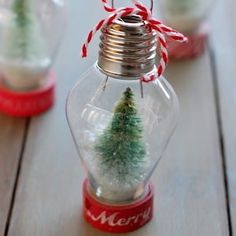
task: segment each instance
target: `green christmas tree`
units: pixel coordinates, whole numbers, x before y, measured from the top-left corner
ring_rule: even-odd
[[[131,89],[127,88],[123,94],[123,96],[116,106],[114,112],[111,122],[105,130],[103,134],[99,137],[95,148],[98,158],[99,167],[101,171],[101,175],[109,181],[116,180],[116,184],[121,185],[125,183],[131,185],[137,184],[144,177],[147,162],[145,157],[146,155],[145,144],[143,140],[143,131],[141,119],[139,116],[134,99],[134,95]]]
[[[14,0],[11,6],[11,8],[13,15],[11,18],[9,23],[7,24],[3,33],[4,35],[4,43],[2,43],[3,51],[3,57],[10,59],[17,59],[24,60],[28,61],[41,59],[44,55],[44,43],[42,38],[38,21],[39,21],[35,15],[32,4],[32,0]]]

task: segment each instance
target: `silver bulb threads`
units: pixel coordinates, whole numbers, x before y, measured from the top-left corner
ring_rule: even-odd
[[[151,72],[155,67],[157,44],[157,33],[153,30],[137,15],[125,17],[113,23],[109,26],[102,29],[102,33],[100,37],[100,47],[99,56],[97,64],[99,68],[102,72],[108,76],[121,78],[126,79],[137,79],[147,73]]]

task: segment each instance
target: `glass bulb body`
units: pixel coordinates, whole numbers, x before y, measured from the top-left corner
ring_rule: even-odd
[[[160,0],[161,12],[165,21],[171,26],[180,31],[185,32],[191,32],[197,30],[200,25],[207,15],[209,9],[213,1],[214,0]]]
[[[0,48],[0,71],[6,85],[12,89],[19,90],[30,90],[39,87],[44,81],[51,67],[64,31],[63,31],[65,24],[65,13],[63,1],[59,0],[13,0],[9,1],[1,1],[0,24],[0,39],[1,43]]]
[[[158,163],[172,133],[176,125],[178,110],[178,100],[171,86],[163,77],[153,82],[143,84],[144,98],[141,97],[139,79],[131,78],[106,76],[98,67],[96,62],[82,77],[72,90],[68,98],[66,109],[68,122],[80,156],[87,171],[88,175],[89,187],[94,196],[103,201],[116,203],[132,201],[142,196],[145,192],[147,183],[151,175]],[[132,92],[135,105],[137,109],[137,113],[136,122],[140,116],[140,125],[142,130],[139,134],[140,142],[142,142],[144,153],[140,161],[140,153],[137,151],[141,146],[132,149],[133,141],[131,137],[123,134],[127,131],[130,134],[135,131],[126,124],[126,127],[118,127],[119,132],[124,128],[124,132],[114,138],[113,134],[108,137],[109,141],[106,147],[106,153],[109,153],[108,159],[112,160],[112,164],[107,165],[107,159],[103,159],[97,149],[99,141],[114,121],[115,112],[117,104],[128,87]]]

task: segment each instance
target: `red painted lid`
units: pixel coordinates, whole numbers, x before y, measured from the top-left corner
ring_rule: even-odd
[[[208,27],[206,24],[202,24],[198,30],[189,34],[185,34],[188,38],[188,42],[186,43],[178,43],[170,39],[168,39],[168,51],[170,59],[189,59],[197,57],[204,53],[207,44],[208,38]]]
[[[142,227],[146,224],[152,219],[153,215],[153,193],[154,195],[153,185],[149,184],[147,193],[141,199],[129,204],[123,205],[112,205],[99,201],[92,196],[88,189],[88,181],[86,180],[83,187],[83,192],[84,216],[87,222],[97,229],[107,232],[116,233],[125,233],[134,231]]]
[[[54,104],[55,96],[55,77],[51,72],[47,78],[47,79],[45,84],[41,87],[37,89],[25,92],[17,91],[12,90],[8,88],[0,81],[0,111],[11,116],[24,117],[37,115],[47,110]]]

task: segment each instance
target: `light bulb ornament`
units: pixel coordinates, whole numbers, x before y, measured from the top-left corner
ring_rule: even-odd
[[[26,117],[40,114],[53,106],[55,95],[55,78],[54,74],[51,70],[52,64],[57,47],[61,37],[63,30],[57,31],[56,27],[53,38],[48,31],[48,25],[55,24],[54,21],[57,19],[56,25],[60,21],[64,21],[63,4],[59,4],[50,0],[46,1],[38,2],[34,0],[14,0],[3,4],[1,9],[3,16],[0,20],[1,21],[0,28],[1,34],[0,39],[1,43],[0,48],[0,112],[13,116]],[[50,20],[46,19],[46,15],[51,15]],[[45,13],[45,4],[49,10]],[[54,38],[56,34],[58,37]]]
[[[213,0],[175,0],[159,0],[160,4],[160,12],[162,16],[163,21],[168,24],[184,33],[188,38],[188,43],[184,44],[179,44],[174,41],[167,39],[169,46],[169,56],[170,60],[183,60],[196,58],[204,53],[207,47],[208,38],[210,29],[207,19],[212,6]]]
[[[73,88],[68,97],[66,109],[68,123],[80,156],[87,171],[88,175],[83,187],[83,211],[86,221],[96,228],[106,232],[119,233],[124,233],[136,230],[148,223],[153,217],[153,200],[154,192],[153,187],[149,180],[160,159],[177,122],[178,106],[178,100],[174,91],[171,86],[162,75],[168,62],[168,46],[166,42],[166,35],[179,42],[184,42],[188,39],[180,33],[165,25],[153,17],[152,12],[153,4],[148,8],[138,1],[132,1],[132,7],[125,7],[117,8],[106,0],[100,0],[105,11],[109,13],[108,17],[100,20],[88,35],[81,52],[82,57],[87,57],[89,45],[97,32],[101,30],[98,59],[95,63]],[[160,63],[156,66],[157,48],[160,50]],[[145,90],[145,96],[139,96],[141,86],[141,95]],[[105,87],[109,77],[109,86]],[[106,79],[104,87],[104,75]]]
[[[92,40],[95,34],[101,29],[108,26],[117,20],[124,17],[133,15],[137,15],[141,17],[143,21],[147,22],[148,26],[157,32],[160,49],[160,61],[158,65],[153,72],[154,73],[143,75],[140,80],[147,83],[153,81],[159,77],[164,73],[166,66],[168,62],[168,49],[167,51],[168,46],[165,35],[178,42],[181,43],[187,42],[187,38],[182,34],[171,28],[165,25],[160,21],[155,18],[152,13],[152,10],[147,8],[143,4],[136,0],[133,0],[134,7],[124,7],[116,9],[108,4],[107,0],[101,0],[105,11],[111,13],[108,18],[100,20],[96,26],[90,31],[88,35],[85,43],[83,44],[81,53],[82,57],[87,57],[88,53],[88,46]]]

